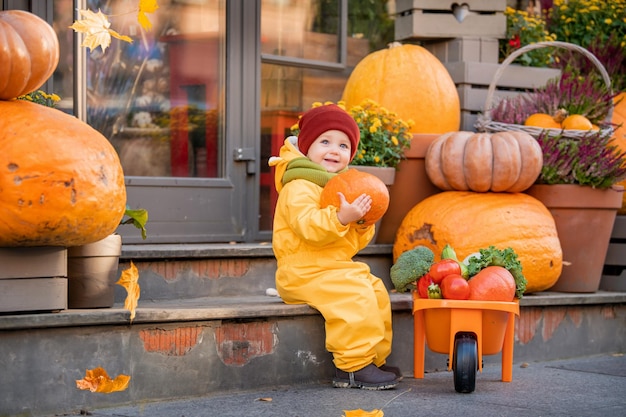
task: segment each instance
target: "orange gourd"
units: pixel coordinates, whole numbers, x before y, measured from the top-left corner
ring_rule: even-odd
[[[445,133],[432,142],[427,151],[425,158],[426,173],[433,184],[444,191],[509,192],[521,192],[527,189],[535,182],[541,171],[543,160],[542,148],[533,137],[524,132],[477,133],[460,131]]]
[[[363,219],[359,220],[356,224],[367,226],[374,224],[385,214],[389,205],[389,192],[387,186],[377,177],[371,174],[351,168],[346,171],[336,175],[328,181],[323,190],[320,197],[320,206],[323,208],[332,205],[339,208],[340,202],[338,192],[342,192],[348,202],[352,202],[359,196],[364,193],[372,196],[372,205],[370,210]]]
[[[552,116],[548,114],[542,113],[536,113],[531,115],[525,120],[524,125],[527,126],[543,128],[562,129],[561,124]]]
[[[19,10],[0,11],[0,100],[11,99],[36,90],[52,75],[58,64],[59,58],[59,44],[58,39],[53,29],[46,21],[31,13]]]
[[[126,193],[122,168],[117,154],[108,140],[93,128],[74,117],[59,110],[22,100],[0,101],[0,198],[0,246],[77,246],[101,240],[115,231],[124,214],[126,202]]]
[[[470,278],[468,282],[469,286],[469,299],[472,300],[510,302],[514,300],[516,289],[516,285],[514,277],[508,270],[503,267],[497,266],[490,266],[481,270],[475,275]]]
[[[397,114],[399,118],[416,122],[410,131],[413,133],[430,133],[439,134],[460,129],[460,101],[455,84],[444,65],[431,53],[419,45],[392,43],[389,48],[373,52],[363,58],[354,68],[345,86],[342,99],[348,108],[360,104],[366,99],[371,99]]]
[[[492,245],[501,249],[511,247],[517,254],[527,281],[527,293],[542,291],[551,287],[558,279],[562,270],[562,251],[553,217],[545,206],[538,200],[524,193],[483,193],[456,191],[446,191],[429,197],[416,204],[406,215],[398,228],[393,248],[394,263],[400,254],[419,245],[423,245],[431,249],[438,258],[445,245],[449,244],[454,248],[459,259],[463,259],[469,255]]]

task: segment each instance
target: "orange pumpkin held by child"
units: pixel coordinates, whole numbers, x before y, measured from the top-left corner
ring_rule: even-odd
[[[389,192],[387,186],[378,178],[371,174],[352,168],[336,175],[328,181],[323,190],[320,199],[320,206],[323,208],[332,205],[339,208],[340,202],[338,192],[342,192],[348,202],[352,202],[359,196],[364,193],[372,196],[372,207],[365,217],[357,222],[360,225],[367,226],[375,224],[384,215],[388,208],[389,204]]]

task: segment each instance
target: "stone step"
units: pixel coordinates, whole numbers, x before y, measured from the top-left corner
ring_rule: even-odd
[[[130,323],[129,312],[119,305],[106,309],[66,310],[55,313],[9,315],[0,316],[0,357],[8,360],[0,380],[0,415],[52,415],[88,409],[251,389],[261,387],[276,387],[315,383],[328,384],[334,368],[331,355],[325,350],[323,318],[315,310],[306,306],[286,305],[278,297],[259,296],[213,297],[178,300],[140,300],[135,319]],[[626,293],[600,291],[593,294],[544,293],[525,297],[520,301],[521,311],[516,323],[514,354],[515,362],[526,361],[531,362],[626,351]],[[391,293],[394,322],[394,348],[389,362],[400,366],[407,378],[413,375],[413,335],[412,302],[410,294]],[[78,390],[74,382],[83,377],[86,369],[91,369],[102,366],[112,378],[122,373],[132,377],[127,391],[107,395]],[[426,350],[425,367],[427,371],[446,370],[447,355]],[[501,366],[500,354],[484,356],[485,366]]]

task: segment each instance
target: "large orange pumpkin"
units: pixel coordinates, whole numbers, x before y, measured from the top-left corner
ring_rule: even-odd
[[[347,201],[352,202],[359,196],[364,193],[372,196],[372,204],[371,208],[364,218],[356,222],[360,225],[367,226],[374,224],[381,219],[387,210],[389,205],[389,192],[387,187],[377,176],[352,168],[336,175],[329,180],[322,191],[320,198],[320,206],[323,208],[332,205],[339,208],[340,202],[338,192],[343,193]]]
[[[463,131],[459,132],[450,132],[440,136],[429,146],[425,159],[426,172],[433,184],[442,190],[472,191],[481,192],[491,191],[496,192],[522,192],[533,184],[541,172],[543,157],[541,147],[533,137],[523,132],[475,133]]]
[[[456,86],[443,64],[429,51],[418,45],[392,43],[389,48],[373,52],[366,56],[356,65],[345,86],[342,99],[346,102],[346,108],[358,105],[365,99],[371,99],[397,114],[399,118],[416,122],[410,132],[439,134],[460,129],[460,102]]]
[[[126,203],[126,193],[122,168],[117,153],[106,138],[93,128],[74,117],[55,109],[22,100],[0,101],[0,198],[0,246],[77,246],[101,240],[115,231],[124,214]]]
[[[19,10],[0,11],[0,99],[6,100],[34,91],[43,85],[46,80],[52,75],[58,64],[59,58],[59,42],[53,29],[46,21],[31,13]]]
[[[517,253],[527,281],[527,293],[542,291],[551,287],[558,279],[562,270],[562,251],[553,217],[545,206],[538,200],[524,193],[483,193],[456,191],[446,191],[429,197],[415,205],[406,215],[398,229],[393,249],[394,263],[400,254],[419,245],[423,245],[430,248],[438,258],[446,244],[450,244],[455,250],[459,259],[463,259],[469,255],[492,245],[499,249],[510,247]]]

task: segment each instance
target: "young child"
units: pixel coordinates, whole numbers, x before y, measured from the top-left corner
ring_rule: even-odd
[[[273,232],[273,250],[277,260],[276,284],[279,295],[287,304],[307,304],[319,311],[325,319],[326,349],[333,354],[336,369],[333,386],[343,388],[351,387],[375,390],[393,389],[401,378],[400,369],[384,364],[391,351],[392,335],[391,309],[389,295],[382,281],[371,273],[368,265],[351,259],[373,239],[374,226],[358,226],[354,224],[370,210],[372,199],[365,193],[349,203],[340,193],[340,207],[329,206],[320,209],[320,196],[326,182],[334,175],[346,169],[356,152],[360,138],[359,128],[353,118],[336,104],[318,106],[304,113],[299,122],[300,134],[286,139],[278,158],[272,157],[269,164],[276,167],[275,184],[279,194],[275,214]]]

